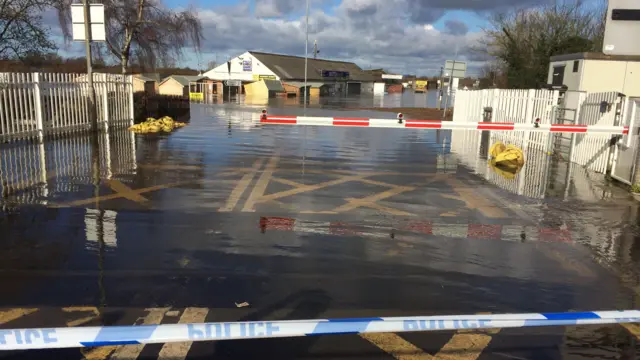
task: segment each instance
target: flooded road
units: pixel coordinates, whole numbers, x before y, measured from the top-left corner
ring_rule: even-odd
[[[337,128],[260,125],[259,118],[263,104],[238,104],[192,104],[190,125],[166,136],[141,136],[117,128],[101,135],[97,148],[87,136],[51,139],[42,144],[3,144],[0,156],[3,213],[0,217],[0,323],[3,328],[64,326],[155,324],[162,323],[451,314],[637,309],[640,292],[638,206],[625,190],[608,184],[604,178],[527,149],[527,166],[512,180],[493,172],[479,153],[480,133],[429,130]],[[487,332],[447,332],[333,336],[290,339],[233,341],[0,353],[0,358],[183,359],[266,357],[282,359],[304,358],[491,359],[635,358],[640,330],[636,325],[618,326],[497,329]],[[269,114],[302,115],[299,105],[270,103]],[[338,111],[331,104],[307,108],[308,115],[333,116]],[[394,118],[394,114],[340,110],[340,116],[369,116]]]

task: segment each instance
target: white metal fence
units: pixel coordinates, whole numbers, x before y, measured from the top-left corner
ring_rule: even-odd
[[[66,133],[87,129],[91,127],[88,115],[88,78],[86,74],[36,73],[0,73],[0,140],[15,139],[41,138],[50,133]],[[134,113],[132,76],[128,75],[105,74],[95,73],[93,77],[99,123],[101,127],[116,126],[127,126],[132,124]]]
[[[599,125],[608,126],[618,125],[620,113],[618,111],[622,106],[624,99],[616,92],[603,92],[601,93],[582,93],[577,111],[577,124],[590,125]],[[610,163],[611,151],[611,135],[605,134],[576,134],[572,151],[571,161],[583,166],[588,169],[601,173],[606,173]],[[610,105],[602,109],[603,101]]]
[[[491,122],[533,123],[538,118],[541,124],[563,122],[587,125],[619,125],[619,114],[625,99],[615,92],[596,93],[566,92],[563,98],[559,99],[559,92],[551,90],[513,90],[492,89],[488,90],[458,90],[454,111],[453,122],[476,122],[484,120],[485,108],[492,110]],[[572,138],[561,143],[568,148],[566,161],[573,162],[600,173],[606,173],[611,159],[611,134],[577,134]],[[552,150],[553,139],[548,133],[521,131],[493,131],[491,135],[490,144],[500,141],[518,146],[525,150],[525,157],[530,150],[547,152]],[[604,109],[600,108],[604,102],[609,105]]]

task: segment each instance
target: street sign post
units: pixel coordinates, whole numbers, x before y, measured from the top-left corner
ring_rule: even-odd
[[[453,60],[446,60],[444,67],[444,72],[446,77],[460,78],[464,78],[466,75],[467,66],[466,62],[459,61]]]

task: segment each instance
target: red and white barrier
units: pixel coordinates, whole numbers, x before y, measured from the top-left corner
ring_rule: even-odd
[[[461,130],[469,130],[516,131],[524,131],[566,133],[586,133],[591,134],[595,133],[616,135],[617,134],[628,134],[630,129],[626,126],[573,125],[559,124],[517,123],[494,123],[490,122],[464,123],[436,120],[415,120],[389,119],[338,117],[283,116],[262,114],[260,122],[266,124],[320,126],[394,128],[411,128]]]

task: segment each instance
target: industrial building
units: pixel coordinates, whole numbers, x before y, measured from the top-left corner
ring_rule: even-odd
[[[548,84],[558,87],[566,86],[568,91],[602,92],[613,91],[619,92],[631,97],[640,96],[640,56],[608,55],[601,53],[586,52],[554,56],[550,58],[548,77]]]
[[[289,87],[297,87],[299,96],[304,92],[305,66],[305,57],[248,51],[202,74],[210,79],[228,81],[232,88],[262,80],[279,80],[289,93]],[[348,62],[308,58],[307,76],[308,92],[310,96],[321,95],[345,95],[350,94],[373,93],[373,87],[374,79],[372,75],[364,71],[354,63]],[[237,90],[231,89],[232,92],[240,92]]]

